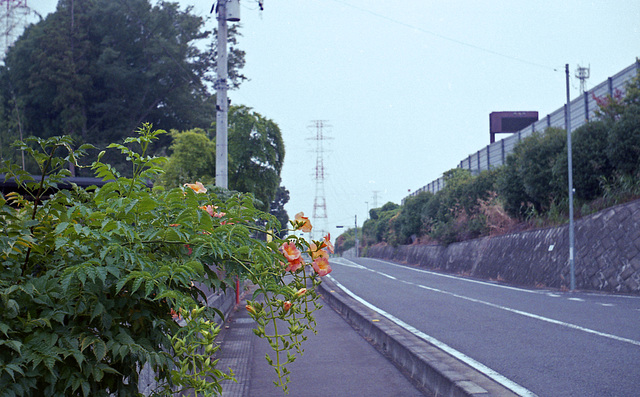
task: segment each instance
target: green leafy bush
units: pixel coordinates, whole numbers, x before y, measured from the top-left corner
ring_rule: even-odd
[[[218,331],[213,319],[221,312],[207,306],[203,290],[224,291],[238,277],[245,278],[258,285],[258,293],[264,295],[267,308],[279,303],[271,297],[276,295],[293,300],[298,284],[315,277],[306,274],[291,287],[283,280],[288,271],[282,265],[281,240],[261,241],[255,236],[270,229],[278,230],[280,223],[273,217],[254,208],[252,197],[238,194],[224,200],[208,191],[199,183],[169,190],[148,187],[148,181],[158,177],[164,159],[148,156],[148,147],[163,131],[153,131],[147,123],[135,138],[127,138],[124,145],[112,144],[109,148],[118,150],[131,161],[132,178],[121,177],[110,165],[97,161],[92,166],[97,176],[108,181],[104,186],[57,191],[57,187],[70,173],[65,168],[69,163],[76,164],[90,147],[85,145],[74,151],[69,137],[31,138],[17,146],[37,161],[41,176],[33,177],[12,164],[5,164],[1,170],[7,179],[14,178],[26,194],[11,193],[0,197],[0,378],[2,396],[62,395],[81,396],[138,395],[138,371],[147,363],[157,374],[160,394],[189,389],[200,395],[212,395],[221,392],[219,381],[230,376],[215,369],[212,341]],[[317,296],[311,287],[303,300],[307,303],[298,309],[302,317],[287,317],[298,333],[314,328],[311,315]],[[274,346],[278,355],[300,347],[285,345],[276,335]],[[174,318],[180,313],[188,323],[182,328]],[[258,229],[257,222],[267,227]]]

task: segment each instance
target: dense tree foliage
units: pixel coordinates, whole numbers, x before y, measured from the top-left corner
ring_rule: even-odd
[[[514,203],[509,207],[515,210],[514,214],[524,214],[532,210],[538,213],[548,210],[550,203],[559,198],[560,179],[555,177],[561,173],[566,173],[566,169],[556,164],[562,156],[566,157],[566,131],[555,128],[549,128],[544,133],[536,132],[525,138],[515,147],[507,166],[513,168],[502,176],[500,186],[505,189],[506,193],[514,197],[520,196],[520,203]],[[517,186],[523,190],[519,192],[513,191]]]
[[[391,227],[392,221],[398,214],[400,210],[400,206],[391,202],[389,202],[379,208],[369,210],[370,218],[363,223],[362,232],[362,242],[364,245],[373,244],[380,242],[385,242],[396,245],[395,229]]]
[[[356,228],[348,228],[345,232],[340,235],[335,241],[335,253],[342,254],[355,246],[355,242]],[[358,236],[361,240],[362,233],[362,229],[358,229]]]
[[[189,182],[196,181],[213,184],[215,181],[215,143],[211,141],[204,130],[200,129],[191,130],[179,132],[175,130],[171,131],[172,143],[168,150],[172,153],[164,167],[165,171],[161,178],[160,182],[164,185],[170,187],[177,187]]]
[[[280,175],[284,160],[285,150],[281,132],[276,123],[245,106],[233,106],[229,111],[229,133],[228,137],[229,163],[229,186],[233,189],[243,192],[251,192],[262,204],[258,207],[267,212],[271,202],[275,199],[277,189],[280,184]]]
[[[275,217],[279,220],[283,230],[285,229],[289,221],[289,215],[285,209],[285,205],[289,202],[290,197],[290,193],[285,187],[280,185],[276,191],[275,197],[272,202],[270,206],[269,213]]]
[[[602,195],[602,178],[608,179],[612,176],[614,169],[607,153],[608,144],[606,139],[610,130],[608,123],[598,120],[585,124],[572,132],[572,149],[573,181],[575,192],[575,198],[579,200],[592,200]],[[558,181],[559,194],[563,197],[567,195],[568,183],[568,160],[565,152],[557,161],[556,166],[561,172],[557,172],[555,176]]]
[[[181,11],[177,3],[161,1],[153,7],[148,0],[60,0],[56,10],[39,23],[29,26],[8,52],[4,66],[0,70],[0,97],[2,104],[2,156],[10,156],[7,143],[17,139],[20,128],[24,137],[32,135],[43,137],[65,134],[72,135],[77,143],[89,142],[101,147],[130,135],[144,122],[151,122],[156,128],[186,130],[194,128],[210,128],[215,118],[215,101],[209,89],[215,72],[215,43],[202,18],[191,14],[191,7]],[[231,34],[230,74],[236,87],[244,78],[238,70],[244,65],[244,53],[233,46],[236,38]],[[168,137],[162,137],[151,150],[161,150],[168,145]]]
[[[275,122],[244,106],[231,106],[229,114],[228,149],[229,161],[229,189],[253,194],[258,201],[256,205],[263,211],[274,210],[286,226],[288,220],[284,206],[288,200],[288,191],[280,191],[280,196],[276,197],[280,183],[280,178],[285,152],[281,131]],[[192,180],[214,182],[216,173],[215,166],[215,142],[208,137],[203,130],[196,129],[182,132],[172,131],[173,142],[170,148],[171,154],[160,183],[168,187],[176,187]]]
[[[496,205],[494,198],[497,175],[496,171],[486,171],[475,177],[467,170],[457,168],[445,172],[445,188],[434,194],[430,192],[422,192],[407,199],[402,206],[389,202],[382,207],[370,210],[370,219],[363,224],[364,244],[386,243],[393,245],[414,243],[425,237],[445,243],[476,237],[490,230],[494,225],[495,219],[490,216],[489,208]]]

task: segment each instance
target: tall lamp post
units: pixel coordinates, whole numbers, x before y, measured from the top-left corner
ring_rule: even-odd
[[[565,118],[565,122],[567,134],[568,175],[569,203],[569,254],[570,276],[570,288],[572,291],[576,289],[575,272],[575,265],[574,250],[575,246],[574,237],[574,229],[573,186],[572,163],[571,125],[570,93],[569,78],[569,64],[566,64],[565,68],[566,74],[566,92],[567,100]]]

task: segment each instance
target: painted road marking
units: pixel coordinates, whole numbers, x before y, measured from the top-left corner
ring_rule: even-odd
[[[517,394],[524,397],[537,397],[534,393],[505,377],[494,370],[456,350],[442,342],[426,334],[379,308],[371,304],[367,301],[359,297],[337,281],[333,276],[327,275],[333,282],[347,294],[357,301],[381,315],[387,318],[394,323],[449,354],[463,362]]]
[[[510,312],[524,316],[553,324],[558,325],[607,338],[618,341],[628,343],[633,345],[640,346],[640,341],[630,339],[590,329],[588,328],[565,322],[541,316],[531,313],[492,303],[469,297],[434,288],[426,286],[405,281],[402,282],[414,285],[424,289],[449,295],[462,299],[477,303],[483,304],[491,307]]]
[[[466,282],[489,286],[511,290],[528,293],[539,294],[543,291],[537,291],[519,288],[500,284],[466,278],[453,275],[446,274],[434,272],[422,269],[418,269],[385,261],[379,259],[371,258],[366,258],[368,259],[377,261],[389,265],[418,272],[424,273],[445,278],[449,278]]]
[[[448,295],[461,299],[481,304],[527,317],[553,324],[595,335],[622,342],[631,344],[636,346],[640,346],[640,341],[622,337],[615,335],[598,331],[563,321],[557,320],[512,308],[473,298],[447,291],[407,281],[403,280],[398,280],[406,284],[416,286],[423,289]],[[584,301],[583,299],[577,298],[569,298],[569,300],[580,301]],[[426,271],[426,273],[438,275],[440,274]],[[457,279],[467,281],[463,278],[457,278]],[[415,271],[420,269],[411,269]],[[386,263],[388,262],[380,261]]]

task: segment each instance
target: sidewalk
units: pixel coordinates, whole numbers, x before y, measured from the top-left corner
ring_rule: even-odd
[[[308,338],[304,345],[305,354],[287,367],[291,372],[291,381],[289,385],[289,396],[420,396],[424,395],[403,375],[401,371],[359,334],[323,299],[324,307],[314,313],[317,321],[317,334],[309,333]],[[284,395],[281,389],[274,386],[273,382],[276,378],[275,370],[267,364],[264,355],[272,351],[266,341],[255,336],[252,331],[255,324],[244,308],[245,303],[243,300],[229,315],[219,336],[222,346],[220,350],[218,368],[224,370],[231,366],[238,382],[223,382],[223,396],[231,397],[280,396]],[[321,295],[332,292],[321,290]]]

